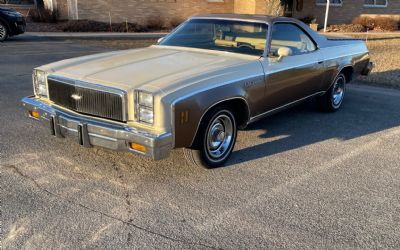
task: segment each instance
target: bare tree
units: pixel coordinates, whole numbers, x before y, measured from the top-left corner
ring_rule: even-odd
[[[266,12],[265,14],[269,15],[278,16],[282,15],[283,14],[285,1],[283,0],[265,0]]]

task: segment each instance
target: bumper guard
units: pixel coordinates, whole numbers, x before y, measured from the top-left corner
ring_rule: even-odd
[[[97,119],[88,117],[71,112],[65,111],[61,109],[45,103],[37,98],[33,97],[26,97],[22,99],[22,104],[26,111],[27,116],[37,120],[49,128],[51,134],[59,138],[68,137],[75,137],[80,145],[86,147],[97,146],[119,151],[129,151],[146,156],[155,160],[159,160],[168,157],[173,145],[171,133],[166,133],[159,135],[155,135],[147,131],[141,130],[131,127],[97,120]],[[136,143],[145,146],[146,150],[145,152],[135,150],[130,147],[129,143]],[[39,118],[35,118],[30,115],[32,111],[39,112]]]

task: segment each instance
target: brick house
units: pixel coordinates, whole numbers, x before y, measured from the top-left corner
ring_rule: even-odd
[[[375,16],[376,15],[391,16],[400,21],[400,0],[331,0],[329,15],[329,24],[335,24],[350,23],[356,17],[363,15]],[[324,20],[326,7],[326,0],[303,0],[303,6],[297,6],[296,1],[294,1],[292,12],[293,16],[297,18],[310,17],[316,18],[318,23],[322,24]]]
[[[86,19],[109,22],[111,16],[112,22],[121,22],[125,21],[134,22],[145,22],[149,18],[161,18],[167,21],[176,18],[183,19],[196,14],[211,13],[234,13],[257,14],[277,14],[296,17],[296,18],[311,17],[316,18],[318,23],[322,24],[324,19],[326,4],[326,0],[287,0],[285,6],[276,5],[270,3],[278,0],[43,0],[45,6],[50,9],[57,9],[61,19]],[[354,18],[361,15],[390,15],[400,18],[400,0],[331,0],[329,19],[329,24],[349,23]],[[9,2],[36,3],[42,0],[0,0]]]

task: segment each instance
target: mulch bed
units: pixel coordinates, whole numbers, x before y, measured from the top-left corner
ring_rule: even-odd
[[[167,27],[145,26],[139,24],[133,23],[112,23],[111,26],[107,23],[87,20],[72,20],[70,21],[60,22],[54,23],[32,22],[27,22],[27,32],[119,32],[123,33],[128,32],[167,32],[171,29]]]

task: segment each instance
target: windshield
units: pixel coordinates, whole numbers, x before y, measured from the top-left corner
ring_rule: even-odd
[[[160,42],[160,45],[169,46],[175,46],[213,50],[224,51],[236,53],[260,56],[263,55],[266,43],[267,31],[267,24],[232,20],[197,19],[192,19],[182,24],[182,25],[176,30]]]

